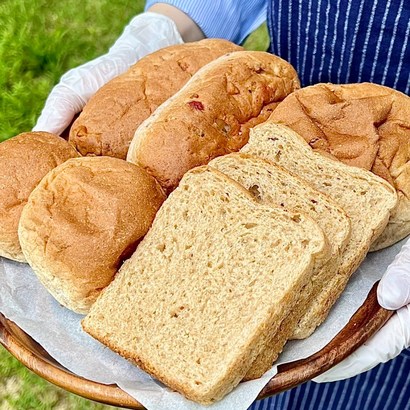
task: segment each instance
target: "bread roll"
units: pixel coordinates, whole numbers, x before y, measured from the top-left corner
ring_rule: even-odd
[[[21,212],[30,194],[43,177],[52,169],[70,158],[79,156],[72,146],[63,139],[53,134],[42,132],[26,132],[0,143],[0,256],[25,263],[24,255],[21,250],[17,230]]]
[[[276,56],[264,52],[254,51],[240,51],[221,57],[199,70],[181,90],[158,108],[137,130],[131,144],[127,157],[128,161],[139,164],[150,172],[168,192],[173,190],[185,172],[197,166],[206,164],[215,157],[239,150],[247,141],[250,128],[266,120],[275,106],[289,94],[299,87],[299,81],[296,72],[290,64]]]
[[[51,171],[31,194],[22,214],[19,227],[19,235],[22,249],[27,260],[40,280],[49,291],[61,304],[78,313],[86,313],[102,289],[109,284],[123,261],[134,251],[138,242],[147,232],[158,209],[166,197],[158,183],[141,168],[119,159],[104,157],[93,158],[85,157],[70,160]]]
[[[319,84],[299,90],[285,99],[273,113],[270,120],[287,125],[297,132],[316,150],[328,153],[346,164],[367,169],[391,183],[396,188],[399,198],[398,207],[391,217],[387,228],[372,246],[371,250],[377,250],[393,244],[410,234],[410,97],[390,88],[369,83],[343,85]]]
[[[143,58],[133,66],[125,73],[113,79],[99,90],[86,105],[78,118],[71,127],[69,139],[82,155],[89,155],[96,156],[105,155],[125,159],[130,142],[137,128],[156,108],[180,89],[191,77],[198,70],[207,63],[228,52],[242,50],[242,48],[226,40],[212,39],[207,39],[197,42],[172,46],[162,49]]]

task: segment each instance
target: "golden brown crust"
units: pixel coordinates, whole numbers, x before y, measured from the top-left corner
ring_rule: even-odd
[[[30,194],[44,176],[52,169],[68,159],[79,156],[72,146],[63,139],[53,134],[42,132],[26,132],[0,143],[0,256],[18,261],[26,262],[20,247],[17,231],[19,219],[23,208]]]
[[[287,125],[300,134],[316,150],[328,153],[347,164],[367,169],[391,183],[396,188],[399,198],[399,204],[386,229],[373,245],[372,250],[380,249],[396,242],[410,233],[410,161],[410,98],[400,92],[384,86],[368,83],[342,85],[319,84],[301,89],[286,98],[273,113],[269,120]]]
[[[85,157],[70,160],[50,172],[41,182],[31,195],[21,217],[19,229],[20,242],[27,260],[41,281],[54,297],[63,305],[79,313],[86,313],[98,294],[112,279],[123,260],[130,256],[139,241],[148,230],[157,211],[165,198],[163,191],[157,182],[142,169],[119,159],[107,157],[90,158]]]
[[[137,130],[129,149],[127,160],[141,165],[153,175],[168,192],[175,188],[185,172],[197,166],[205,164],[215,157],[239,150],[247,141],[250,128],[266,120],[275,106],[290,93],[299,87],[299,81],[296,73],[292,66],[278,57],[265,52],[249,51],[242,51],[223,56],[204,67],[190,80],[184,88],[164,103]]]
[[[228,52],[242,50],[242,48],[226,40],[214,39],[207,39],[197,42],[172,46],[162,49],[143,58],[133,66],[125,73],[115,78],[100,89],[96,93],[85,106],[82,112],[71,128],[69,140],[79,151],[83,155],[103,155],[126,159],[129,144],[137,128],[156,108],[180,89],[192,76],[198,70],[207,63]]]

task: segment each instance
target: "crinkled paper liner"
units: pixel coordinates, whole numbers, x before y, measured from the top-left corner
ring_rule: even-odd
[[[150,410],[191,410],[205,408],[215,410],[240,410],[248,408],[268,381],[276,374],[278,365],[307,357],[324,347],[347,323],[356,310],[361,306],[374,283],[379,280],[387,267],[391,263],[403,244],[403,241],[387,249],[369,254],[351,279],[347,287],[324,323],[306,340],[289,342],[280,356],[275,366],[260,379],[239,384],[233,391],[222,400],[214,405],[205,407],[188,400],[181,395],[172,391],[98,342],[82,331],[80,324],[82,317],[59,305],[38,281],[31,268],[27,265],[0,258],[0,311],[10,320],[14,322],[37,342],[44,347],[47,352],[62,365],[79,376],[104,384],[116,384]]]

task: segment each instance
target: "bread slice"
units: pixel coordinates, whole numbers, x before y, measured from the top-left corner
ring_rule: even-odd
[[[282,345],[294,334],[295,337],[302,338],[308,337],[313,330],[307,333],[296,325],[309,306],[317,303],[315,297],[319,295],[324,285],[330,281],[336,273],[339,265],[341,253],[344,249],[350,236],[350,221],[343,209],[338,206],[327,196],[314,189],[307,182],[277,165],[264,160],[258,157],[239,153],[235,153],[219,157],[208,164],[232,178],[254,194],[259,203],[280,207],[295,212],[302,212],[308,215],[317,222],[324,232],[327,238],[331,238],[331,251],[328,258],[321,258],[316,260],[313,270],[312,280],[300,295],[298,303],[299,316],[293,312],[287,320],[287,325],[283,326],[285,333],[282,338]],[[268,370],[276,358],[271,356],[278,350],[270,347],[278,343],[278,335],[275,335],[255,361],[245,378],[255,378],[259,377]],[[291,319],[295,323],[294,328],[289,328]]]
[[[397,203],[397,195],[395,189],[384,180],[368,171],[355,167],[351,167],[313,151],[303,138],[286,126],[268,122],[252,129],[249,142],[242,148],[241,152],[259,156],[267,160],[274,162],[299,175],[313,186],[317,190],[329,195],[340,206],[344,209],[351,220],[351,237],[342,255],[342,259],[337,273],[323,290],[317,299],[317,303],[311,306],[299,323],[299,327],[307,332],[323,321],[332,306],[344,289],[350,277],[365,257],[371,244],[383,231]]]
[[[313,220],[301,213],[291,213],[257,203],[247,190],[223,174],[209,167],[203,166],[188,172],[160,209],[151,228],[131,258],[123,265],[114,281],[105,289],[82,323],[84,330],[100,341],[188,398],[203,404],[209,404],[223,397],[240,382],[267,341],[270,332],[275,332],[293,306],[302,287],[310,280],[314,258],[329,251],[323,232]]]

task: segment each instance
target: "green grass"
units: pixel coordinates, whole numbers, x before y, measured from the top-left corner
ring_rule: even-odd
[[[96,0],[92,1],[72,0],[68,1],[44,0],[3,0],[0,4],[0,81],[0,141],[18,133],[31,129],[53,84],[57,83],[61,75],[67,70],[106,52],[110,46],[121,33],[128,21],[142,10],[144,1],[138,0]]]
[[[112,407],[106,406],[89,401],[67,392],[47,382],[29,371],[10,355],[2,348],[0,348],[0,410],[10,409],[23,410],[29,409],[42,410],[69,410],[74,409],[83,410],[94,409],[92,410],[115,409]]]
[[[0,141],[4,140],[32,128],[52,87],[67,70],[106,52],[120,34],[129,20],[143,9],[144,0],[95,0],[91,1],[77,0],[64,1],[48,0],[2,0],[0,6]],[[113,409],[113,407],[93,403],[56,387],[30,372],[0,346],[0,410],[103,409]],[[247,49],[266,50],[268,43],[266,27],[262,26],[248,38],[245,45]]]

